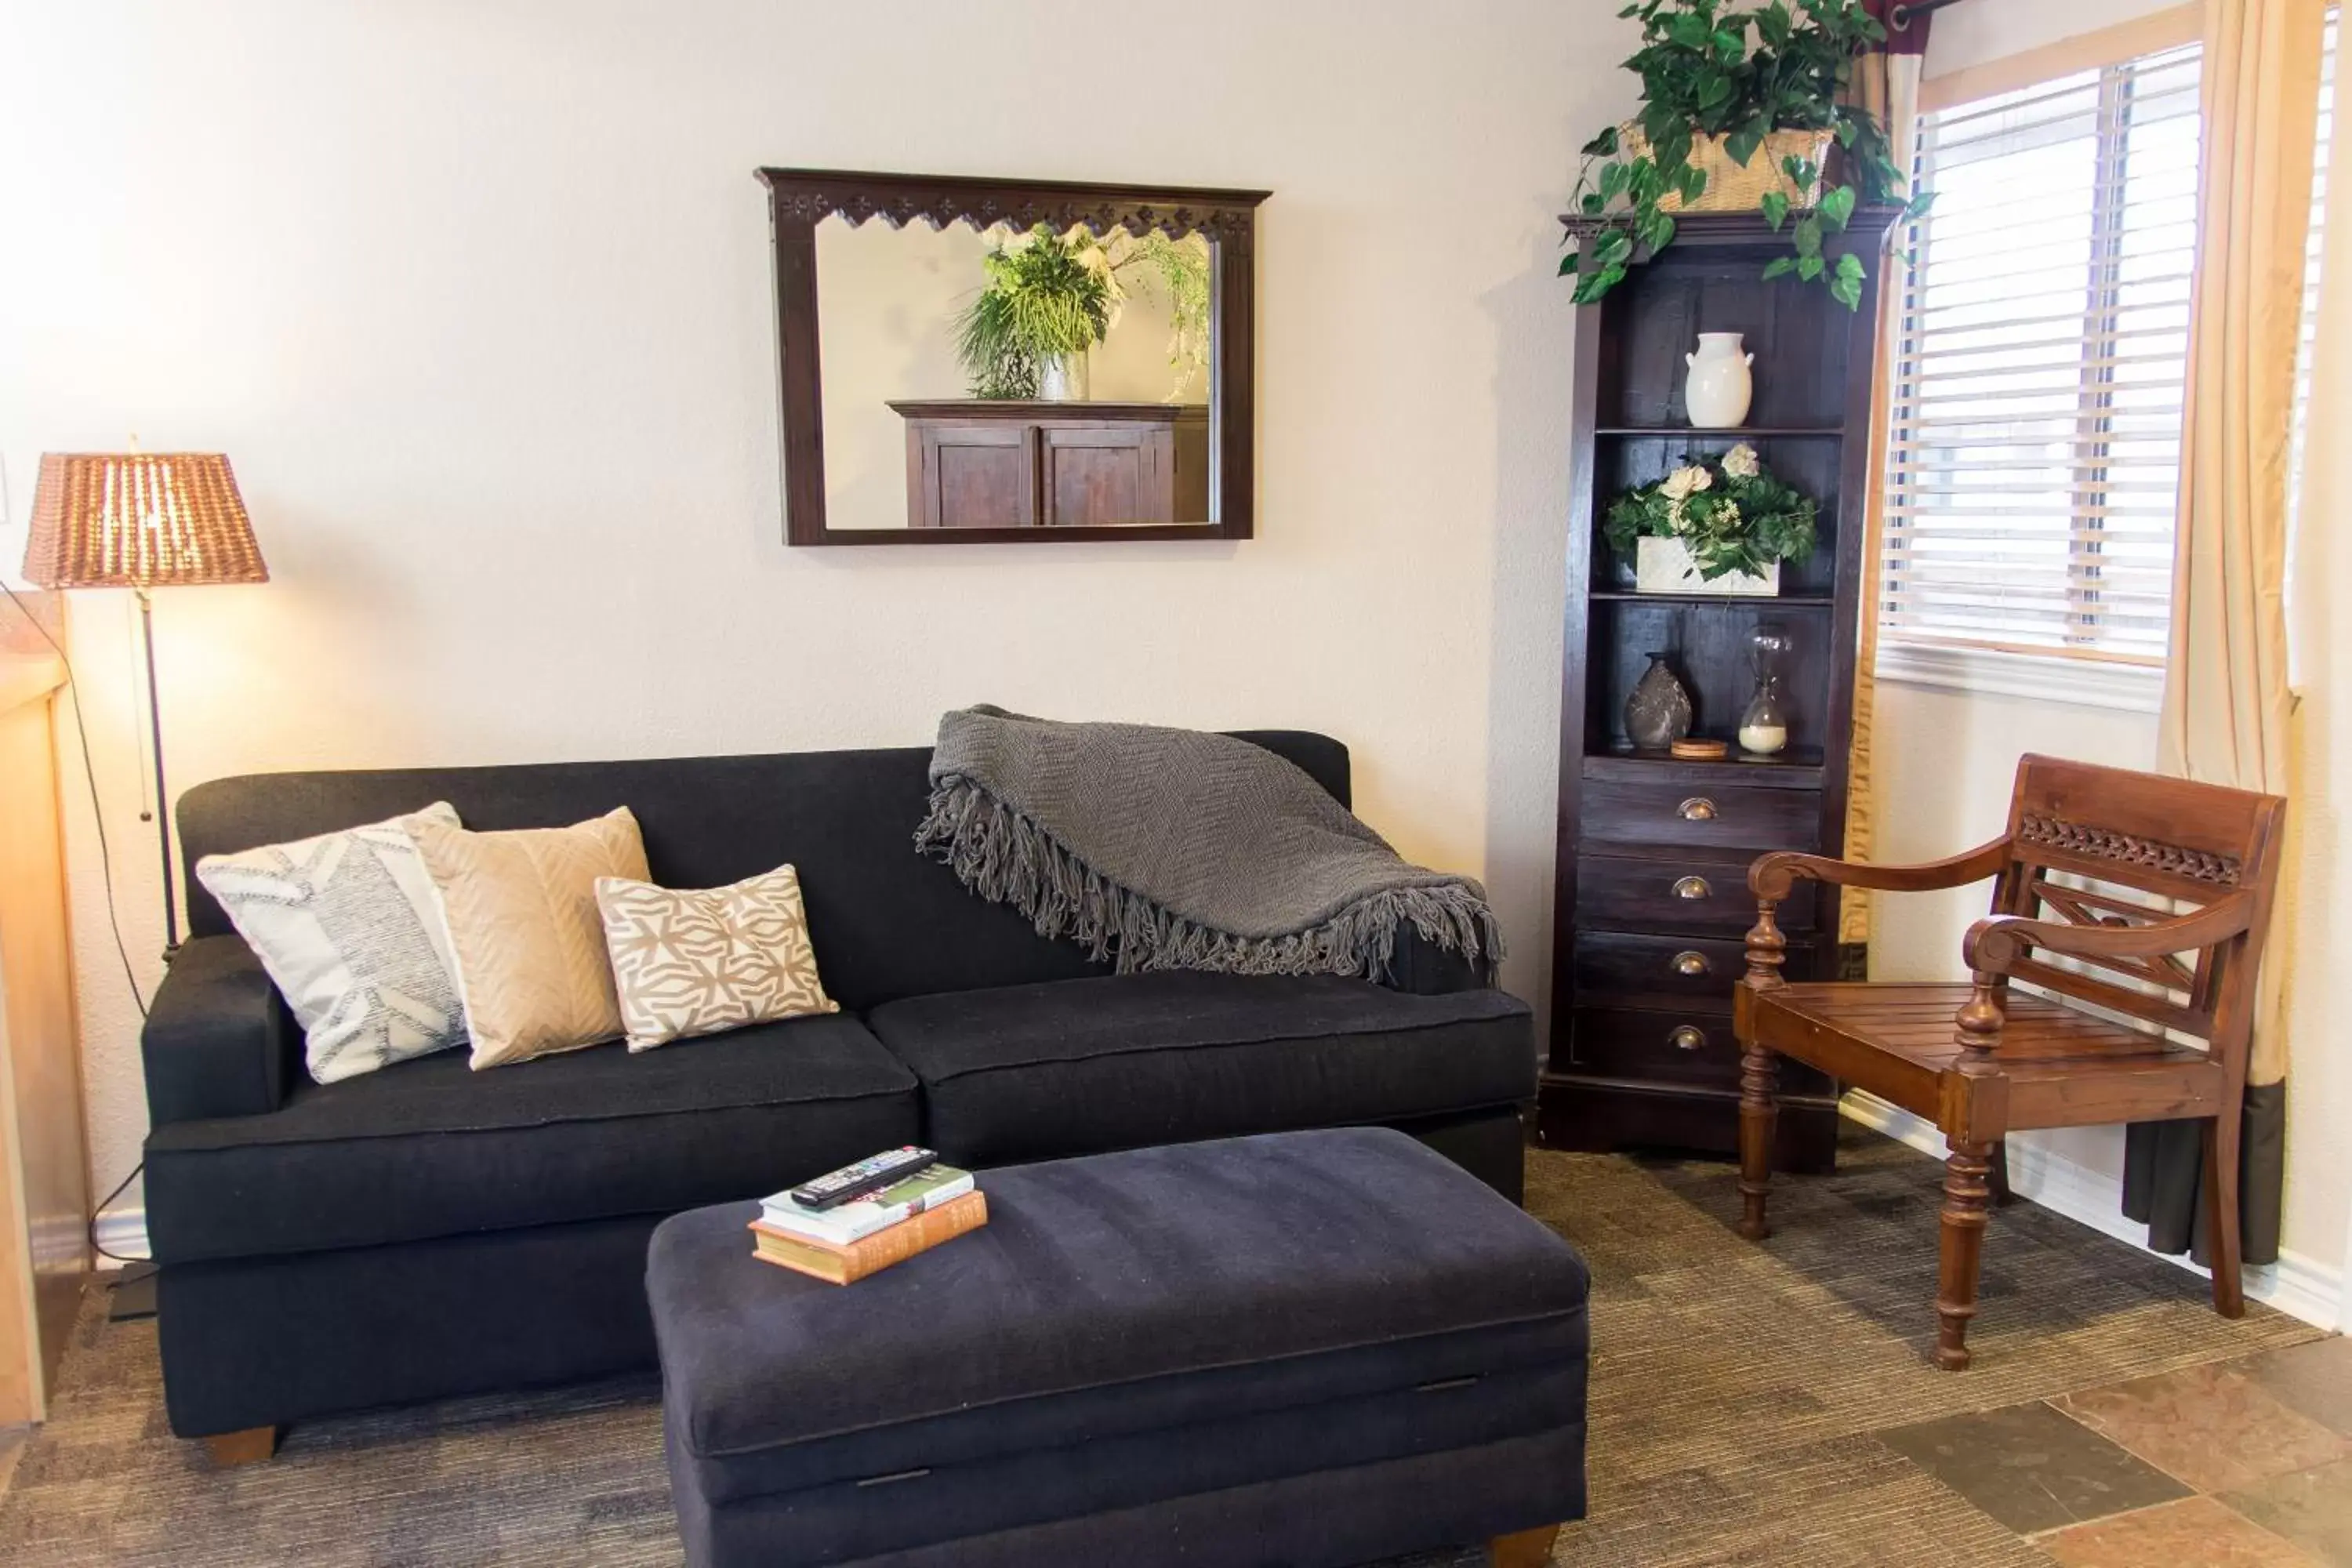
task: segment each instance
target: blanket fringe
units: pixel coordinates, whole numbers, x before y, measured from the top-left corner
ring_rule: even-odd
[[[1275,937],[1240,937],[1198,924],[1095,872],[1033,819],[1004,805],[970,779],[950,776],[934,784],[928,815],[915,835],[916,848],[944,862],[974,894],[1020,910],[1043,937],[1076,940],[1097,961],[1112,960],[1118,973],[1188,969],[1254,975],[1332,973],[1387,980],[1400,928],[1407,922],[1423,938],[1474,963],[1492,964],[1504,956],[1500,929],[1486,900],[1473,885],[1460,879],[1369,894],[1314,927]]]

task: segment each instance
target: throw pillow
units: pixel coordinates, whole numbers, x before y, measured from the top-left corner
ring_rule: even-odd
[[[473,1041],[471,1066],[478,1069],[593,1045],[620,1037],[623,1030],[596,902],[595,883],[605,876],[646,880],[648,874],[637,823],[626,806],[601,817],[563,828],[477,832],[440,824],[422,824],[414,834],[448,925],[455,973]]]
[[[709,889],[667,889],[645,881],[608,878],[598,880],[595,890],[630,1051],[750,1025],[839,1010],[822,986],[794,867],[788,866],[726,887]]]
[[[435,803],[417,813],[344,831],[198,860],[194,873],[259,959],[305,1031],[307,1068],[316,1082],[328,1083],[466,1043],[466,1022],[452,971],[447,931],[410,829],[430,823],[456,829],[460,818],[447,803]]]

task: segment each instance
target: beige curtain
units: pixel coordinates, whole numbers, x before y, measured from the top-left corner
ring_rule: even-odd
[[[2160,721],[2160,766],[2175,775],[2283,795],[2290,792],[2291,753],[2285,603],[2288,466],[2326,0],[2204,0],[2200,203],[2166,690]],[[2275,1261],[2282,1230],[2287,1050],[2284,1024],[2297,857],[2289,852],[2258,989],[2251,1068],[2242,1126],[2241,1226],[2245,1263]],[[2132,1125],[2126,1142],[2124,1213],[2147,1223],[2152,1248],[2209,1257],[2198,1124],[2174,1121]]]
[[[1886,448],[1893,395],[1891,378],[1906,283],[1898,230],[1896,251],[1880,261],[1874,401],[1862,560],[1860,617],[1849,765],[1849,804],[1843,857],[1859,862],[1870,859],[1874,833],[1874,728],[1881,553],[1885,499]],[[1850,99],[1877,115],[1889,138],[1891,155],[1899,167],[1909,171],[1916,152],[1919,90],[1927,20],[1919,17],[1905,34],[1892,37],[1889,50],[1865,55],[1857,60]],[[1859,947],[1870,941],[1871,897],[1865,889],[1843,889],[1837,941],[1843,946]]]
[[[2201,209],[2176,548],[2172,628],[2160,730],[2160,767],[2175,775],[2283,795],[2289,785],[2287,639],[2284,595],[2287,536],[2287,466],[2316,127],[2320,55],[2327,0],[2205,0]],[[2288,943],[2271,942],[2263,967],[2251,1082],[2265,1085],[2284,1077],[2287,1047],[2280,1027]]]

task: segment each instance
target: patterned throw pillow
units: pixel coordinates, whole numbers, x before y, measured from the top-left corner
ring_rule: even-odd
[[[414,834],[448,926],[456,974],[474,1047],[469,1064],[477,1070],[618,1038],[624,1031],[596,906],[595,882],[604,877],[644,879],[648,875],[637,823],[626,806],[601,817],[562,828],[478,833],[438,824],[419,825]]]
[[[306,1031],[308,1070],[322,1085],[467,1042],[467,1025],[451,965],[448,934],[411,830],[427,823],[456,828],[459,816],[447,803],[435,803],[417,813],[341,832],[198,860],[194,874],[254,951]]]
[[[595,886],[629,1050],[642,1051],[676,1040],[793,1016],[838,1012],[819,978],[795,868],[789,865],[730,886],[712,889],[666,889],[643,880],[606,878]]]

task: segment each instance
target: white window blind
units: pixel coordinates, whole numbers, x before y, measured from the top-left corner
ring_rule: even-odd
[[[2166,645],[2197,212],[2200,50],[2190,46],[1923,116],[1917,174],[1937,201],[1909,235],[1913,253],[1893,375],[1881,617],[1885,637],[2160,664]]]

